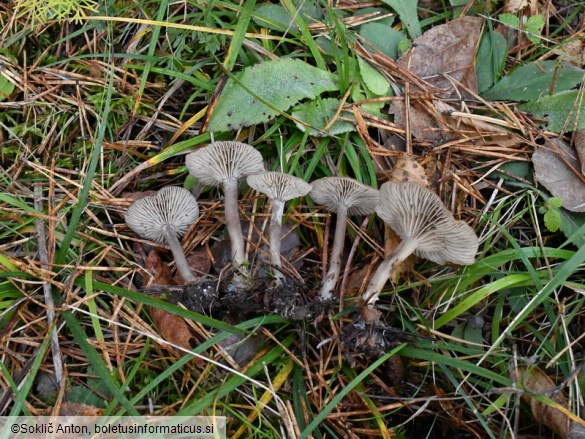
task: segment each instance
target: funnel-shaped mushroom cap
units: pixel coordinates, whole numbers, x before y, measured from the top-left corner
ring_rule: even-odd
[[[410,240],[416,241],[416,248],[415,253],[419,256],[439,264],[450,263],[465,265],[474,263],[479,244],[478,239],[473,229],[464,222],[455,220],[450,211],[446,209],[439,197],[429,190],[415,183],[409,182],[395,182],[389,181],[382,185],[380,191],[380,202],[376,209],[377,214],[398,234],[403,241]]]
[[[142,198],[136,201],[128,208],[125,220],[127,224],[134,232],[143,237],[163,244],[167,243],[163,228],[171,226],[178,237],[182,236],[193,222],[198,218],[199,212],[197,201],[190,192],[182,188],[174,186],[163,187],[156,195]]]
[[[215,142],[188,154],[186,157],[186,165],[190,173],[199,179],[201,183],[208,185],[217,185],[228,179],[238,179],[264,171],[264,166],[261,154],[252,146],[244,143],[233,141],[228,141],[224,142]]]
[[[266,195],[271,199],[284,202],[292,199],[306,195],[312,189],[312,185],[301,179],[292,175],[279,172],[262,172],[262,173],[251,175],[247,177],[247,182],[250,187]]]
[[[344,207],[350,215],[368,215],[374,212],[374,210],[379,200],[379,191],[348,177],[325,177],[312,182],[313,188],[310,193],[311,198],[317,203],[324,206],[330,211],[337,212],[340,207]]]

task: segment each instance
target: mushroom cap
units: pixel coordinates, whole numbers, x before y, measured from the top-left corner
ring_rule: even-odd
[[[169,186],[161,189],[155,195],[144,197],[135,201],[127,210],[125,218],[126,224],[136,233],[142,237],[161,243],[167,243],[162,227],[171,226],[179,237],[183,235],[191,224],[198,218],[199,210],[196,199],[189,191],[177,186]]]
[[[468,265],[474,263],[479,244],[479,240],[472,228],[464,222],[453,218],[452,214],[444,205],[439,196],[428,189],[413,182],[397,182],[389,181],[382,185],[380,191],[380,202],[376,209],[377,214],[399,235],[402,240],[413,239],[418,243],[414,254],[439,264],[452,263],[462,265]]]
[[[266,195],[271,199],[284,202],[295,198],[303,196],[310,192],[313,186],[302,179],[292,175],[279,172],[263,172],[257,174],[251,175],[247,177],[247,182],[250,187]]]
[[[264,166],[261,154],[252,146],[244,143],[233,141],[218,141],[210,144],[204,147],[190,153],[186,157],[186,165],[190,173],[194,176],[198,178],[201,183],[208,185],[215,185],[220,184],[224,181],[233,178],[238,179],[243,178],[249,175],[259,173],[264,171]]]
[[[379,201],[379,191],[369,186],[363,184],[354,179],[347,177],[325,177],[312,182],[313,188],[310,193],[311,198],[318,204],[325,206],[330,211],[337,212],[340,206],[345,206],[349,215],[368,215],[374,212],[374,210]]]

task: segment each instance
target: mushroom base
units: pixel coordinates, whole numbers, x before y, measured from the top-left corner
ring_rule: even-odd
[[[238,273],[234,274],[220,281],[209,279],[202,280],[195,284],[167,287],[166,292],[170,293],[169,302],[174,303],[180,303],[188,309],[215,318],[222,319],[227,316],[234,321],[240,321],[262,315],[276,313],[290,320],[318,320],[330,310],[336,302],[312,298],[315,292],[307,285],[294,278],[283,276],[276,283],[272,277],[257,278],[251,277],[242,282],[238,279]],[[160,292],[160,287],[156,287],[156,292]]]

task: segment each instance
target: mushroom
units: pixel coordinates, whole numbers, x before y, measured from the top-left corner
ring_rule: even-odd
[[[348,215],[368,215],[374,212],[375,207],[379,200],[379,191],[348,177],[326,177],[312,182],[313,188],[310,193],[311,198],[317,203],[324,206],[328,210],[337,213],[337,218],[331,255],[330,268],[322,284],[319,295],[324,300],[330,300],[333,296],[332,292],[337,282],[341,267],[341,255],[343,251],[345,237],[347,217]]]
[[[199,210],[195,197],[188,191],[180,187],[169,186],[161,189],[154,195],[141,198],[132,203],[126,213],[125,222],[132,230],[140,236],[169,246],[173,254],[178,271],[186,282],[192,282],[197,279],[192,273],[185,257],[181,244],[178,239],[185,233],[190,225],[198,218]]]
[[[254,189],[268,196],[272,201],[270,232],[270,246],[271,262],[277,269],[276,277],[279,282],[282,278],[282,275],[278,269],[282,266],[280,259],[282,220],[285,202],[298,197],[304,196],[312,189],[312,185],[299,178],[292,175],[278,172],[264,172],[258,174],[247,176],[247,184]]]
[[[462,221],[455,220],[450,212],[443,204],[439,196],[423,186],[410,182],[398,182],[388,181],[381,186],[379,204],[376,208],[376,212],[400,237],[402,241],[395,249],[393,253],[382,262],[372,277],[366,290],[362,297],[363,303],[371,312],[364,311],[367,320],[375,320],[377,315],[373,307],[394,267],[414,252],[418,256],[440,264],[450,263],[462,265],[474,264],[479,243],[478,238],[472,228]]]
[[[238,210],[238,180],[252,174],[263,172],[264,168],[261,154],[252,146],[244,143],[232,141],[215,142],[188,154],[186,158],[186,165],[190,173],[199,179],[201,183],[209,185],[223,185],[225,197],[225,211],[226,223],[232,248],[232,264],[239,269],[247,259],[244,250],[244,240]]]

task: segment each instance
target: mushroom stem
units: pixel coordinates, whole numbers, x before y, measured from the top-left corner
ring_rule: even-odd
[[[381,263],[371,278],[366,291],[363,293],[362,298],[363,303],[367,306],[373,307],[378,298],[381,291],[395,266],[404,260],[414,252],[417,247],[418,243],[415,239],[408,239],[403,241],[395,248],[394,252]]]
[[[177,237],[175,228],[169,224],[163,226],[162,230],[165,236],[167,242],[173,254],[177,269],[186,283],[188,283],[196,281],[196,277],[192,273],[187,261],[180,242]]]
[[[282,201],[274,199],[271,213],[270,236],[270,245],[271,263],[278,268],[282,266],[280,257],[281,249],[281,241],[282,219],[285,203]]]
[[[238,180],[235,178],[225,179],[223,183],[225,199],[225,211],[226,223],[231,244],[232,260],[233,265],[237,268],[240,268],[246,260],[244,248],[244,240],[239,216],[238,205]]]
[[[333,296],[332,290],[333,291],[337,282],[340,273],[341,265],[341,255],[343,251],[347,221],[347,208],[341,205],[337,211],[337,215],[333,246],[331,251],[330,266],[327,274],[320,289],[319,295],[321,299],[330,300]]]
[[[281,251],[282,216],[283,216],[285,202],[274,198],[271,213],[270,236],[270,247],[271,263],[276,269],[274,274],[278,283],[283,279],[283,275],[279,270],[282,266],[280,257]]]

